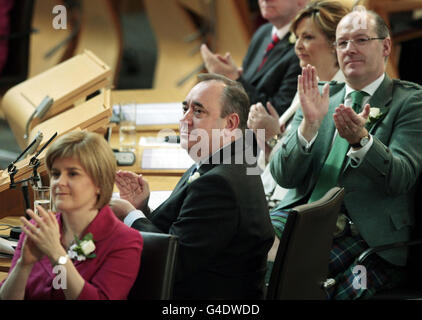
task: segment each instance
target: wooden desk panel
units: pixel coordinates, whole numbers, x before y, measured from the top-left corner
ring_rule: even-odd
[[[8,273],[6,272],[0,272],[0,282],[4,280],[7,276]]]
[[[8,258],[4,258],[0,257],[0,281],[2,281],[7,275],[7,273],[10,267],[11,261],[12,260]],[[6,217],[1,219],[0,220],[0,224],[8,224],[14,226],[20,226],[21,224],[19,218],[20,217]],[[0,234],[3,235],[9,235],[10,233],[10,229],[6,230],[0,230]]]

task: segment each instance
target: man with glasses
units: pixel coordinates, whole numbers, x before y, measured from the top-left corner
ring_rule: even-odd
[[[385,22],[374,12],[358,10],[346,15],[337,26],[335,46],[340,67],[346,78],[346,84],[330,83],[324,84],[320,93],[314,67],[308,66],[303,69],[298,84],[302,109],[297,112],[293,121],[293,128],[279,151],[271,162],[271,171],[276,181],[283,187],[291,189],[275,211],[271,213],[273,224],[279,235],[283,229],[282,221],[289,215],[287,209],[301,203],[312,202],[320,199],[327,190],[336,185],[344,187],[346,193],[334,236],[329,265],[329,276],[336,280],[335,285],[326,291],[330,299],[349,299],[368,298],[378,291],[397,286],[404,281],[407,249],[403,247],[370,255],[361,265],[356,260],[367,248],[410,240],[411,229],[414,223],[414,195],[422,165],[422,88],[416,84],[389,78],[385,72],[387,59],[391,51],[391,39]]]

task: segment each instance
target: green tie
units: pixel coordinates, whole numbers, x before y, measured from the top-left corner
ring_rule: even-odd
[[[337,134],[331,150],[326,160],[318,178],[317,182],[308,202],[309,203],[313,202],[322,198],[329,189],[333,187],[337,184],[338,179],[344,160],[347,151],[349,147],[349,143],[344,139]],[[367,93],[360,91],[353,91],[350,95],[352,99],[352,107],[355,112],[359,113],[361,108],[362,102],[364,96],[368,95]]]

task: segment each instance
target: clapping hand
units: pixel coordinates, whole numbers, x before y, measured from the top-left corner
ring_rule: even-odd
[[[362,112],[358,114],[350,107],[346,107],[342,103],[335,111],[333,115],[334,122],[340,136],[345,139],[351,144],[358,143],[360,139],[368,134],[368,133],[365,127],[366,122],[369,116],[370,109],[370,105],[366,104]]]
[[[224,57],[218,54],[212,53],[205,44],[202,44],[200,49],[203,60],[206,68],[209,72],[218,74],[223,75],[230,79],[234,80],[238,79],[241,74],[241,69],[237,67],[230,54],[231,53],[226,53]]]
[[[119,170],[116,174],[116,185],[119,190],[120,194],[120,198],[124,199],[128,201],[137,209],[144,210],[148,205],[148,201],[150,193],[149,185],[147,181],[142,178],[142,175],[138,175],[132,172],[128,171],[121,171]]]
[[[31,264],[41,259],[42,256],[47,255],[52,263],[56,257],[66,253],[60,241],[60,231],[58,223],[54,213],[50,211],[48,212],[39,205],[37,208],[39,216],[30,209],[27,210],[27,214],[31,217],[35,224],[28,221],[25,217],[21,217],[21,221],[23,224],[23,231],[27,236],[23,245],[22,253],[23,264]]]
[[[267,102],[267,107],[269,114],[262,104],[260,102],[256,104],[253,104],[250,109],[247,123],[248,127],[256,133],[257,129],[265,129],[265,140],[267,141],[272,137],[282,132],[279,123],[279,116],[277,112],[270,102]]]
[[[327,83],[323,86],[322,95],[319,91],[316,70],[313,66],[308,65],[302,69],[302,74],[298,76],[298,91],[303,114],[304,118],[300,126],[301,133],[306,140],[309,141],[316,135],[322,122],[328,111],[329,103],[329,84]]]

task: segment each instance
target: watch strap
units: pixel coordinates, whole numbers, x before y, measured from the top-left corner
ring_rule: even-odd
[[[266,143],[270,148],[273,148],[275,146],[282,136],[282,134],[278,134],[269,139]]]
[[[351,147],[356,148],[361,148],[362,147],[360,141],[359,142],[354,144],[350,144]]]
[[[360,148],[364,146],[363,144],[362,146],[362,141],[365,139],[369,140],[367,139],[369,139],[369,135],[367,135],[365,136],[361,138],[360,138],[359,142],[358,142],[354,144],[350,144],[351,147],[356,148]]]

